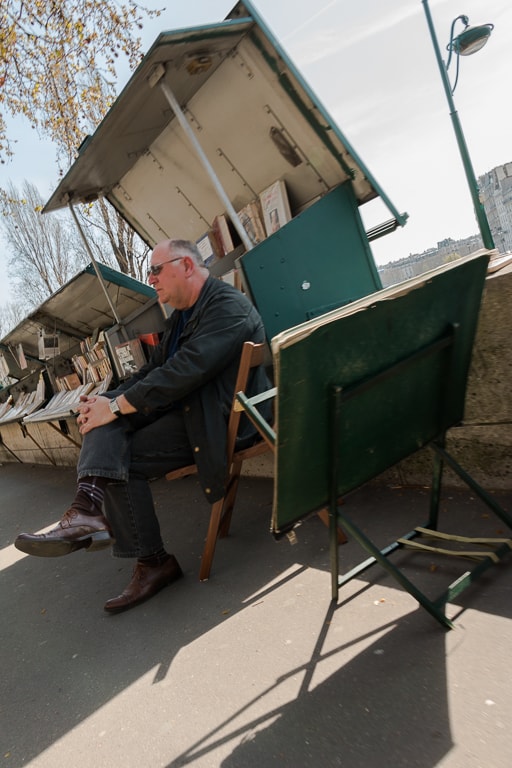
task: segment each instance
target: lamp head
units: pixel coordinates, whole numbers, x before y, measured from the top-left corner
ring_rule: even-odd
[[[478,51],[485,45],[489,38],[494,27],[493,23],[470,27],[465,20],[466,25],[465,29],[456,37],[451,41],[450,46],[453,51],[458,55],[470,55]]]

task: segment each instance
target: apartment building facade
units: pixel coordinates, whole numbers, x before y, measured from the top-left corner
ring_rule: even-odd
[[[512,251],[512,162],[508,162],[489,171],[479,177],[479,183],[480,193],[496,248],[502,253]]]

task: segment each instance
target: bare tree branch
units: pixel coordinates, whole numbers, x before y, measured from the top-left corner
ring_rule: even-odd
[[[57,216],[44,216],[40,213],[45,202],[35,186],[26,180],[21,192],[11,183],[6,190],[2,190],[0,199],[1,213],[0,225],[10,249],[9,259],[10,273],[18,290],[21,304],[27,307],[33,307],[43,302],[47,297],[70,279],[84,264],[83,255],[74,249],[70,224]]]

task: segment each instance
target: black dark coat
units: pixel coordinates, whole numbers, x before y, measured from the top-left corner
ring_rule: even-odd
[[[168,360],[168,350],[179,312],[174,313],[167,321],[161,344],[154,351],[149,362],[118,389],[139,412],[149,414],[159,411],[165,412],[171,407],[182,407],[187,432],[197,466],[200,483],[209,501],[213,502],[222,497],[226,475],[226,446],[227,426],[242,347],[245,341],[265,342],[263,323],[257,311],[245,295],[225,282],[209,277],[204,285],[190,318],[180,335],[179,350]],[[255,394],[269,388],[269,383],[263,367],[255,371],[250,381],[249,394]],[[247,419],[242,418],[238,439],[242,444],[249,444],[254,438],[255,430]]]

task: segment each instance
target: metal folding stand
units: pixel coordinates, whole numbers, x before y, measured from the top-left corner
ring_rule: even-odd
[[[274,455],[274,491],[271,531],[277,536],[290,530],[298,521],[327,506],[329,510],[332,598],[336,600],[341,586],[377,562],[443,626],[453,627],[444,609],[448,602],[492,564],[505,557],[512,545],[509,539],[486,539],[448,534],[437,530],[443,469],[447,463],[511,530],[512,518],[458,465],[445,449],[446,432],[463,421],[466,388],[488,258],[477,254],[363,299],[278,334],[271,341],[276,389]],[[434,450],[434,469],[427,525],[417,526],[382,549],[349,518],[350,503],[339,504],[352,492],[427,446]],[[431,599],[407,578],[405,565],[401,570],[390,557],[397,549],[405,547],[478,560],[474,568],[448,586],[438,598]],[[369,557],[344,575],[339,576],[338,549],[338,526],[361,545]],[[251,405],[238,398],[249,416]]]
[[[498,538],[478,538],[450,535],[438,532],[439,509],[444,463],[448,465],[501,520],[512,530],[512,518],[454,459],[445,449],[446,431],[438,438],[430,442],[429,447],[435,452],[430,500],[430,512],[426,524],[415,528],[382,549],[378,548],[347,515],[346,505],[339,506],[337,492],[339,476],[338,449],[340,438],[340,423],[343,404],[347,399],[376,384],[383,378],[395,374],[418,359],[418,355],[414,355],[375,377],[345,392],[338,386],[333,387],[332,412],[333,417],[330,509],[329,517],[332,599],[337,600],[340,588],[376,563],[380,565],[439,622],[447,628],[453,628],[453,623],[446,615],[446,604],[471,585],[480,574],[504,558],[512,549],[512,539]],[[426,551],[472,558],[478,563],[466,571],[432,601],[394,565],[389,556],[398,549],[406,547]],[[339,576],[339,565],[337,535],[339,525],[371,556],[344,574]],[[426,536],[445,543],[450,541],[473,546],[471,550],[455,551],[415,542],[416,537]],[[446,341],[441,340],[422,350],[421,355],[428,355],[445,345]],[[477,549],[482,545],[486,547],[486,551]]]

